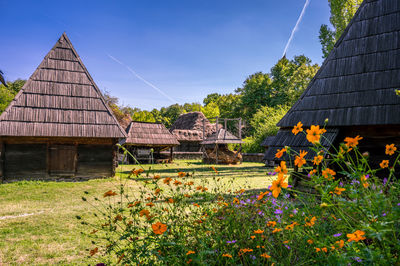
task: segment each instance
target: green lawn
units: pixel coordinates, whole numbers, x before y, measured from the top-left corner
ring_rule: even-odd
[[[86,249],[90,247],[90,240],[82,236],[80,232],[87,229],[79,224],[75,216],[85,214],[92,210],[89,205],[81,200],[85,190],[92,195],[101,195],[106,191],[113,189],[120,183],[120,178],[126,176],[137,165],[120,166],[116,177],[107,179],[99,179],[82,182],[46,182],[26,181],[14,183],[0,184],[0,265],[5,264],[80,264],[89,262]],[[244,163],[240,165],[224,166],[216,166],[219,172],[220,182],[233,181],[233,189],[245,188],[250,189],[264,189],[270,185],[272,178],[266,176],[266,172],[272,170],[266,168],[260,163]],[[154,171],[162,177],[175,177],[177,172],[181,171],[194,173],[194,179],[201,181],[205,179],[210,179],[215,175],[210,165],[204,165],[197,161],[176,161],[175,163],[166,165],[154,165]],[[130,182],[132,191],[135,191],[134,182]],[[143,165],[146,170],[151,165]],[[32,214],[34,215],[20,216],[25,214]]]

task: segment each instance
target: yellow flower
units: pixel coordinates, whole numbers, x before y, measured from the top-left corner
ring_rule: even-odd
[[[318,142],[319,142],[321,136],[325,131],[324,129],[320,129],[319,126],[316,126],[312,125],[311,128],[306,130],[307,134],[306,138],[310,143],[314,144]]]
[[[389,161],[387,160],[382,160],[381,164],[380,162],[380,167],[383,168],[387,168],[389,165]]]
[[[275,172],[285,174],[289,173],[288,172],[286,165],[286,162],[285,161],[281,161],[280,166],[278,166],[275,170]]]
[[[300,122],[298,122],[296,126],[294,126],[293,130],[292,128],[292,133],[295,135],[299,134],[298,133],[303,131],[303,127],[302,129],[303,124]]]
[[[351,234],[347,234],[348,240],[348,242],[354,241],[357,242],[361,240],[367,239],[364,237],[365,233],[365,232],[360,230],[356,230],[355,232]]]
[[[167,229],[167,225],[160,222],[158,222],[154,224],[153,223],[152,228],[154,233],[158,235],[160,235],[164,233]]]
[[[305,161],[304,157],[308,152],[300,150],[300,152],[299,156],[296,156],[295,161],[294,160],[295,165],[299,167],[299,168],[303,166],[306,162],[306,159]]]
[[[287,148],[284,148],[280,150],[278,149],[276,154],[275,157],[277,158],[281,158],[283,156],[284,152],[288,151],[285,149]]]
[[[385,153],[388,155],[393,155],[397,149],[394,144],[389,144],[391,145],[386,145],[386,149]]]
[[[283,181],[285,180],[285,179],[283,174],[281,172],[278,176],[277,180],[273,181],[272,186],[270,188],[271,192],[272,190],[272,195],[276,198],[278,197],[281,191],[281,188],[286,188],[288,187],[288,183]]]
[[[318,155],[314,157],[313,162],[314,165],[318,165],[322,162],[323,158],[323,156],[322,155]]]

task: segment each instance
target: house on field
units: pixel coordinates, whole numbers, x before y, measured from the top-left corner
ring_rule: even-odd
[[[127,134],[128,136],[124,143],[124,147],[138,160],[142,162],[172,162],[172,148],[180,144],[179,143],[175,135],[172,134],[163,124],[159,123],[138,122],[132,121],[127,129]],[[170,150],[168,156],[159,152],[166,150]],[[128,161],[131,163],[135,163],[132,157],[128,155]]]
[[[330,148],[332,142],[335,147],[347,137],[354,137],[358,135],[364,138],[359,143],[359,147],[362,152],[368,151],[374,168],[384,159],[393,159],[385,154],[385,145],[393,143],[400,147],[400,97],[396,94],[396,90],[400,89],[400,1],[386,0],[365,0],[362,4],[316,75],[300,98],[277,125],[281,128],[277,135],[269,145],[264,158],[274,161],[277,149],[289,146],[298,151],[301,149],[309,151],[306,159],[312,159],[315,154],[308,149],[310,145],[304,134],[299,133],[295,136],[290,130],[300,121],[304,124],[304,128],[308,128],[312,125],[324,125],[327,119],[326,127],[327,131],[321,139],[321,143],[325,148]]]
[[[180,145],[174,148],[174,151],[179,152],[201,152],[201,142],[207,137],[216,132],[216,125],[209,122],[202,112],[191,112],[184,114],[180,115],[170,129],[171,133],[175,135],[180,143]]]
[[[208,137],[200,143],[203,145],[203,149],[204,153],[203,160],[204,163],[213,163],[220,164],[218,163],[229,164],[234,164],[242,161],[242,157],[240,153],[240,150],[236,151],[232,151],[228,149],[228,144],[241,144],[245,143],[242,140],[223,128],[219,128],[219,129]]]
[[[105,102],[103,96],[85,67],[65,32],[56,43],[14,99],[0,117],[0,175],[4,181],[22,179],[85,178],[109,177],[114,175],[116,163],[116,143],[122,138],[126,138],[126,133],[120,126]]]

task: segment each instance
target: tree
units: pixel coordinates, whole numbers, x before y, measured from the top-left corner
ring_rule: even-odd
[[[331,14],[330,21],[334,29],[330,29],[327,25],[323,24],[320,29],[319,36],[320,41],[322,46],[323,58],[326,58],[336,42],[340,37],[351,20],[359,7],[364,0],[328,0],[330,8]]]
[[[183,106],[184,111],[187,112],[200,112],[202,107],[200,103],[185,103]]]
[[[208,94],[203,100],[203,102],[204,106],[205,106],[212,102],[217,102],[217,101],[221,96],[220,94],[216,93],[211,93],[213,94]]]
[[[216,118],[214,117],[220,116],[220,111],[218,106],[217,103],[213,102],[210,102],[210,103],[203,107],[201,109],[202,112],[207,119]]]
[[[14,98],[23,86],[25,84],[26,80],[25,80],[18,79],[13,82],[7,82],[6,86],[2,84],[0,86],[0,114],[4,111]]]

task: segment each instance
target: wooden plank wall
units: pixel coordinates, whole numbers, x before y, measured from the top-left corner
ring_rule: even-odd
[[[113,176],[114,166],[113,149],[113,145],[78,145],[78,155],[77,170],[76,177],[89,177],[93,178],[98,177],[108,177]]]

